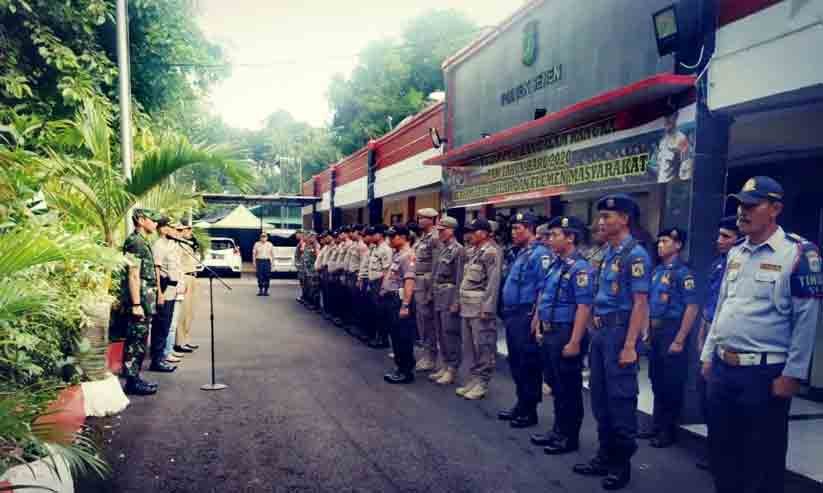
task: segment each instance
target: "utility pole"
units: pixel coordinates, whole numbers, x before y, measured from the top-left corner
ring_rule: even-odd
[[[127,181],[132,178],[133,155],[131,108],[130,73],[128,11],[128,0],[117,0],[116,8],[117,30],[117,53],[119,73],[119,92],[121,143],[121,150],[123,173]],[[131,232],[133,226],[129,216],[126,220],[127,233]]]

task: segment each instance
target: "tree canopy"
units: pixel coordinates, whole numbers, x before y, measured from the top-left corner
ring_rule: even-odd
[[[327,95],[333,114],[332,132],[338,149],[344,154],[350,154],[363,146],[370,139],[378,137],[389,131],[390,126],[419,111],[425,106],[428,95],[433,92],[445,90],[441,67],[443,61],[469,42],[478,34],[478,26],[462,13],[454,10],[434,10],[410,20],[400,39],[384,39],[371,42],[360,54],[359,61],[350,78],[337,74],[330,83]]]

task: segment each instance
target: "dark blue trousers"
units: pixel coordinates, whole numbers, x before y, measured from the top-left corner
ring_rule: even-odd
[[[791,400],[775,397],[771,391],[772,382],[783,372],[784,364],[731,367],[715,357],[708,385],[709,415],[709,444],[711,465],[717,493],[783,493],[784,481],[788,440],[788,419]]]
[[[624,345],[628,327],[624,326],[610,327],[606,326],[593,331],[591,338],[591,347],[589,359],[591,370],[590,378],[592,411],[598,423],[599,456],[611,464],[622,465],[629,461],[637,449],[636,439],[637,431],[637,405],[638,385],[637,376],[638,368],[637,363],[624,368],[619,367],[619,355]]]
[[[651,350],[649,356],[649,377],[651,381],[654,398],[653,415],[654,431],[659,432],[675,433],[683,404],[688,365],[686,349],[678,354],[669,354],[669,348],[675,339],[680,327],[680,321],[668,321],[662,328],[652,329],[651,336]]]
[[[504,310],[503,319],[506,331],[506,340],[508,351],[508,360],[511,372],[516,388],[517,406],[524,414],[535,413],[538,404],[542,399],[542,364],[539,345],[531,334],[531,304],[517,308]]]
[[[588,341],[585,337],[581,344],[581,351],[578,356],[567,358],[562,355],[563,349],[570,339],[572,332],[572,323],[544,334],[542,349],[542,354],[544,373],[550,374],[553,383],[552,390],[554,406],[554,420],[553,431],[562,435],[572,441],[578,441],[584,415],[584,410],[582,388],[582,378],[583,360],[587,351]]]

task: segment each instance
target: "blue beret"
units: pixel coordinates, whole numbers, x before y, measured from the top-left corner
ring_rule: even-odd
[[[628,195],[620,193],[615,194],[610,194],[605,196],[598,201],[597,206],[597,211],[612,211],[624,213],[634,217],[639,216],[639,207],[635,200]]]

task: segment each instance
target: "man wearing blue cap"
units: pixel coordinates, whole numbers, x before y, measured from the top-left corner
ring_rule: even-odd
[[[544,274],[542,259],[550,254],[548,250],[541,242],[535,240],[534,229],[537,222],[537,216],[530,212],[522,212],[514,215],[510,221],[512,240],[518,252],[504,281],[502,292],[502,318],[505,326],[509,365],[516,389],[516,404],[510,409],[498,412],[498,419],[509,421],[512,428],[522,428],[534,426],[538,423],[537,407],[542,398],[542,377],[540,353],[537,341],[530,330],[532,317]]]
[[[738,226],[745,239],[729,251],[725,276],[721,287],[716,310],[701,356],[703,375],[708,379],[709,415],[709,448],[716,489],[719,493],[745,492],[780,493],[784,491],[785,462],[788,443],[788,417],[792,398],[799,390],[801,381],[808,377],[823,289],[820,255],[817,246],[799,236],[786,233],[776,222],[783,209],[783,187],[772,178],[760,176],[748,179],[739,193],[732,195],[738,202]]]
[[[584,414],[582,387],[583,359],[587,351],[586,331],[590,318],[594,295],[594,270],[578,250],[586,226],[577,218],[564,216],[553,219],[548,226],[548,234],[552,249],[557,256],[552,262],[544,279],[533,326],[534,332],[541,344],[544,373],[552,383],[554,406],[554,426],[550,432],[531,436],[532,443],[545,447],[544,452],[549,455],[557,455],[576,451],[579,446],[579,434]]]
[[[712,261],[707,277],[706,299],[703,306],[701,323],[697,338],[697,344],[698,356],[702,351],[708,330],[714,317],[721,285],[726,270],[727,254],[738,241],[739,233],[736,216],[725,216],[719,223],[716,244],[719,255]],[[698,374],[697,387],[704,419],[708,419],[708,407],[707,384],[706,379]],[[704,456],[698,461],[697,466],[702,469],[709,469],[708,458]]]
[[[658,255],[661,263],[653,270],[649,300],[650,310],[649,336],[651,347],[649,358],[649,375],[654,396],[652,428],[640,434],[640,438],[651,438],[651,447],[664,448],[672,445],[676,439],[678,420],[683,403],[688,364],[685,346],[690,332],[699,313],[698,294],[695,278],[690,267],[679,257],[687,241],[687,233],[679,228],[670,228],[660,232],[658,236]]]
[[[599,212],[598,226],[608,244],[597,278],[590,356],[591,374],[591,397],[593,412],[598,422],[599,449],[596,456],[587,463],[574,465],[573,471],[579,474],[593,476],[605,476],[602,482],[603,488],[609,490],[621,489],[629,483],[631,476],[631,458],[637,450],[636,439],[637,429],[638,359],[636,348],[638,336],[647,325],[649,316],[648,295],[650,287],[651,262],[648,254],[631,234],[630,229],[639,216],[639,208],[632,198],[624,194],[612,194],[604,197],[596,204]]]

